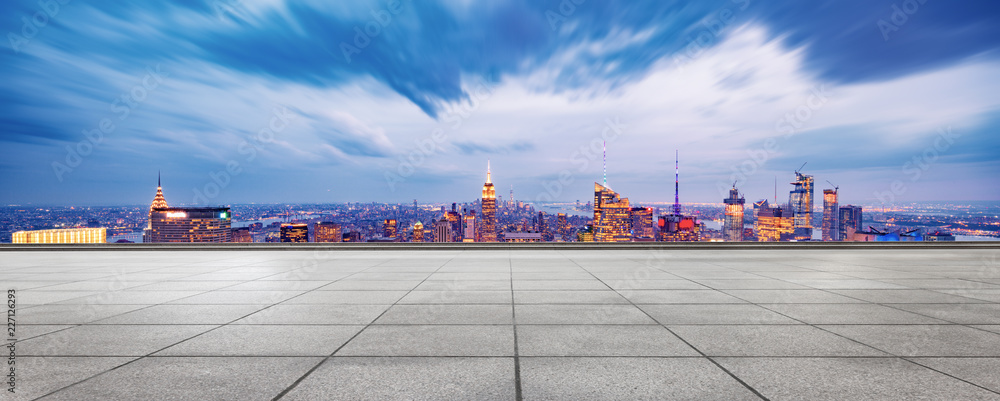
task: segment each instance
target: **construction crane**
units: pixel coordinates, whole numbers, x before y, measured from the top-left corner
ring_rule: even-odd
[[[797,173],[803,169],[804,167],[808,162],[805,162],[799,169],[795,170],[795,173]]]
[[[828,180],[825,181],[831,184],[831,186],[834,186],[834,190],[836,194],[839,190],[839,186],[835,185],[835,184]]]

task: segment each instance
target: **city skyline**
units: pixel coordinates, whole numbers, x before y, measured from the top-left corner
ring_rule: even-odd
[[[10,33],[0,68],[10,84],[0,89],[8,107],[0,110],[1,204],[109,205],[146,203],[133,189],[145,186],[157,170],[170,171],[174,203],[208,205],[246,203],[451,201],[476,197],[481,159],[492,159],[502,190],[512,185],[521,200],[588,200],[591,182],[602,176],[601,147],[608,144],[607,181],[635,202],[669,201],[670,150],[680,149],[685,202],[718,202],[735,182],[749,201],[764,198],[799,165],[808,161],[807,174],[839,184],[841,204],[1000,199],[1000,187],[981,183],[1000,174],[999,144],[1000,28],[995,23],[1000,4],[972,0],[959,5],[930,2],[903,7],[895,1],[849,1],[821,4],[771,4],[728,0],[691,3],[638,2],[625,5],[591,1],[501,2],[478,6],[461,2],[374,1],[332,5],[248,1],[118,5],[113,9],[82,2],[58,3],[55,12],[24,1],[4,3],[0,26]],[[220,187],[213,197],[206,190],[214,183]]]

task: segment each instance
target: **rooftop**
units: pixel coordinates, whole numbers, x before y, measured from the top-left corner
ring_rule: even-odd
[[[327,399],[727,399],[1000,399],[1000,247],[945,247],[796,248],[791,246],[754,249],[493,247],[368,250],[200,250],[196,248],[27,252],[0,247],[0,282],[16,290],[16,399],[195,399],[286,400]]]

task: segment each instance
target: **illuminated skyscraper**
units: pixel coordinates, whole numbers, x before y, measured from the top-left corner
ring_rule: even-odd
[[[777,207],[768,207],[765,201],[762,207],[756,211],[757,217],[755,224],[755,230],[759,242],[773,242],[789,240],[793,238],[794,228],[794,219],[787,210]]]
[[[651,241],[654,237],[653,208],[644,207],[631,208],[632,232],[634,238],[647,238]]]
[[[17,231],[12,234],[12,243],[17,244],[33,244],[31,243],[46,244],[79,243],[106,243],[106,228],[71,228],[69,229],[56,229],[25,231]]]
[[[475,242],[476,238],[477,220],[474,211],[464,216],[464,235],[463,242]]]
[[[166,202],[163,194],[162,189],[160,177],[158,172],[158,182],[157,191],[151,204],[150,211],[150,215],[154,209],[164,209],[169,207]]]
[[[838,223],[839,227],[839,236],[840,240],[845,241],[849,240],[854,232],[860,232],[864,231],[862,228],[863,215],[861,206],[846,205],[839,208],[839,219]]]
[[[319,222],[314,224],[314,241],[323,243],[340,242],[343,240],[343,236],[340,224],[329,222]]]
[[[822,226],[822,241],[840,241],[839,211],[838,200],[838,193],[837,189],[827,189],[823,191],[824,195],[824,204]]]
[[[449,242],[462,242],[462,215],[457,210],[457,205],[454,202],[450,211],[446,212],[444,216],[451,225]]]
[[[557,217],[558,229],[559,236],[561,241],[566,242],[570,242],[570,228],[568,223],[566,213],[558,213]]]
[[[497,234],[496,225],[497,221],[496,196],[494,186],[491,180],[491,173],[488,161],[487,178],[482,189],[481,207],[482,211],[481,216],[480,231],[480,242],[497,242]]]
[[[724,240],[729,241],[737,242],[743,240],[744,212],[745,199],[739,195],[738,189],[734,186],[729,193],[729,197],[724,200],[725,207],[724,232]]]
[[[308,242],[308,225],[304,223],[283,223],[280,227],[280,242],[301,243]]]
[[[382,236],[385,238],[393,238],[397,237],[397,219],[384,219],[383,225]]]
[[[813,229],[812,225],[813,207],[814,183],[813,176],[801,174],[800,172],[795,172],[796,180],[790,184],[795,186],[790,193],[789,203],[794,220],[794,238],[797,240],[808,240],[812,238],[812,233]]]
[[[628,198],[621,198],[619,194],[607,187],[595,182],[594,225],[594,242],[632,242],[631,228],[631,208]]]
[[[197,208],[155,208],[151,213],[149,234],[144,236],[144,242],[158,243],[167,242],[196,243],[205,242],[231,242],[231,214],[229,208],[221,207],[199,207]]]
[[[422,223],[418,221],[414,224],[413,229],[413,237],[412,242],[418,243],[420,242],[424,242],[424,228]]]
[[[435,233],[434,242],[452,242],[452,235],[451,230],[452,224],[447,218],[443,218],[436,222],[435,229]]]

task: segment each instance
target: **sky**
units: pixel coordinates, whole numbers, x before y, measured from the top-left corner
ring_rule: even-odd
[[[681,202],[720,202],[734,183],[749,201],[776,196],[786,202],[795,170],[815,176],[817,193],[837,185],[842,203],[903,203],[921,201],[1000,200],[1000,3],[990,0],[689,1],[509,0],[381,0],[373,1],[193,0],[154,2],[62,0],[10,0],[0,4],[0,28],[6,39],[0,57],[0,204],[109,205],[150,203],[161,173],[165,197],[170,205],[193,204],[369,202],[470,202],[479,197],[488,162],[499,195],[527,201],[586,201],[606,173],[607,185],[637,203],[673,201],[675,154],[679,154]]]

